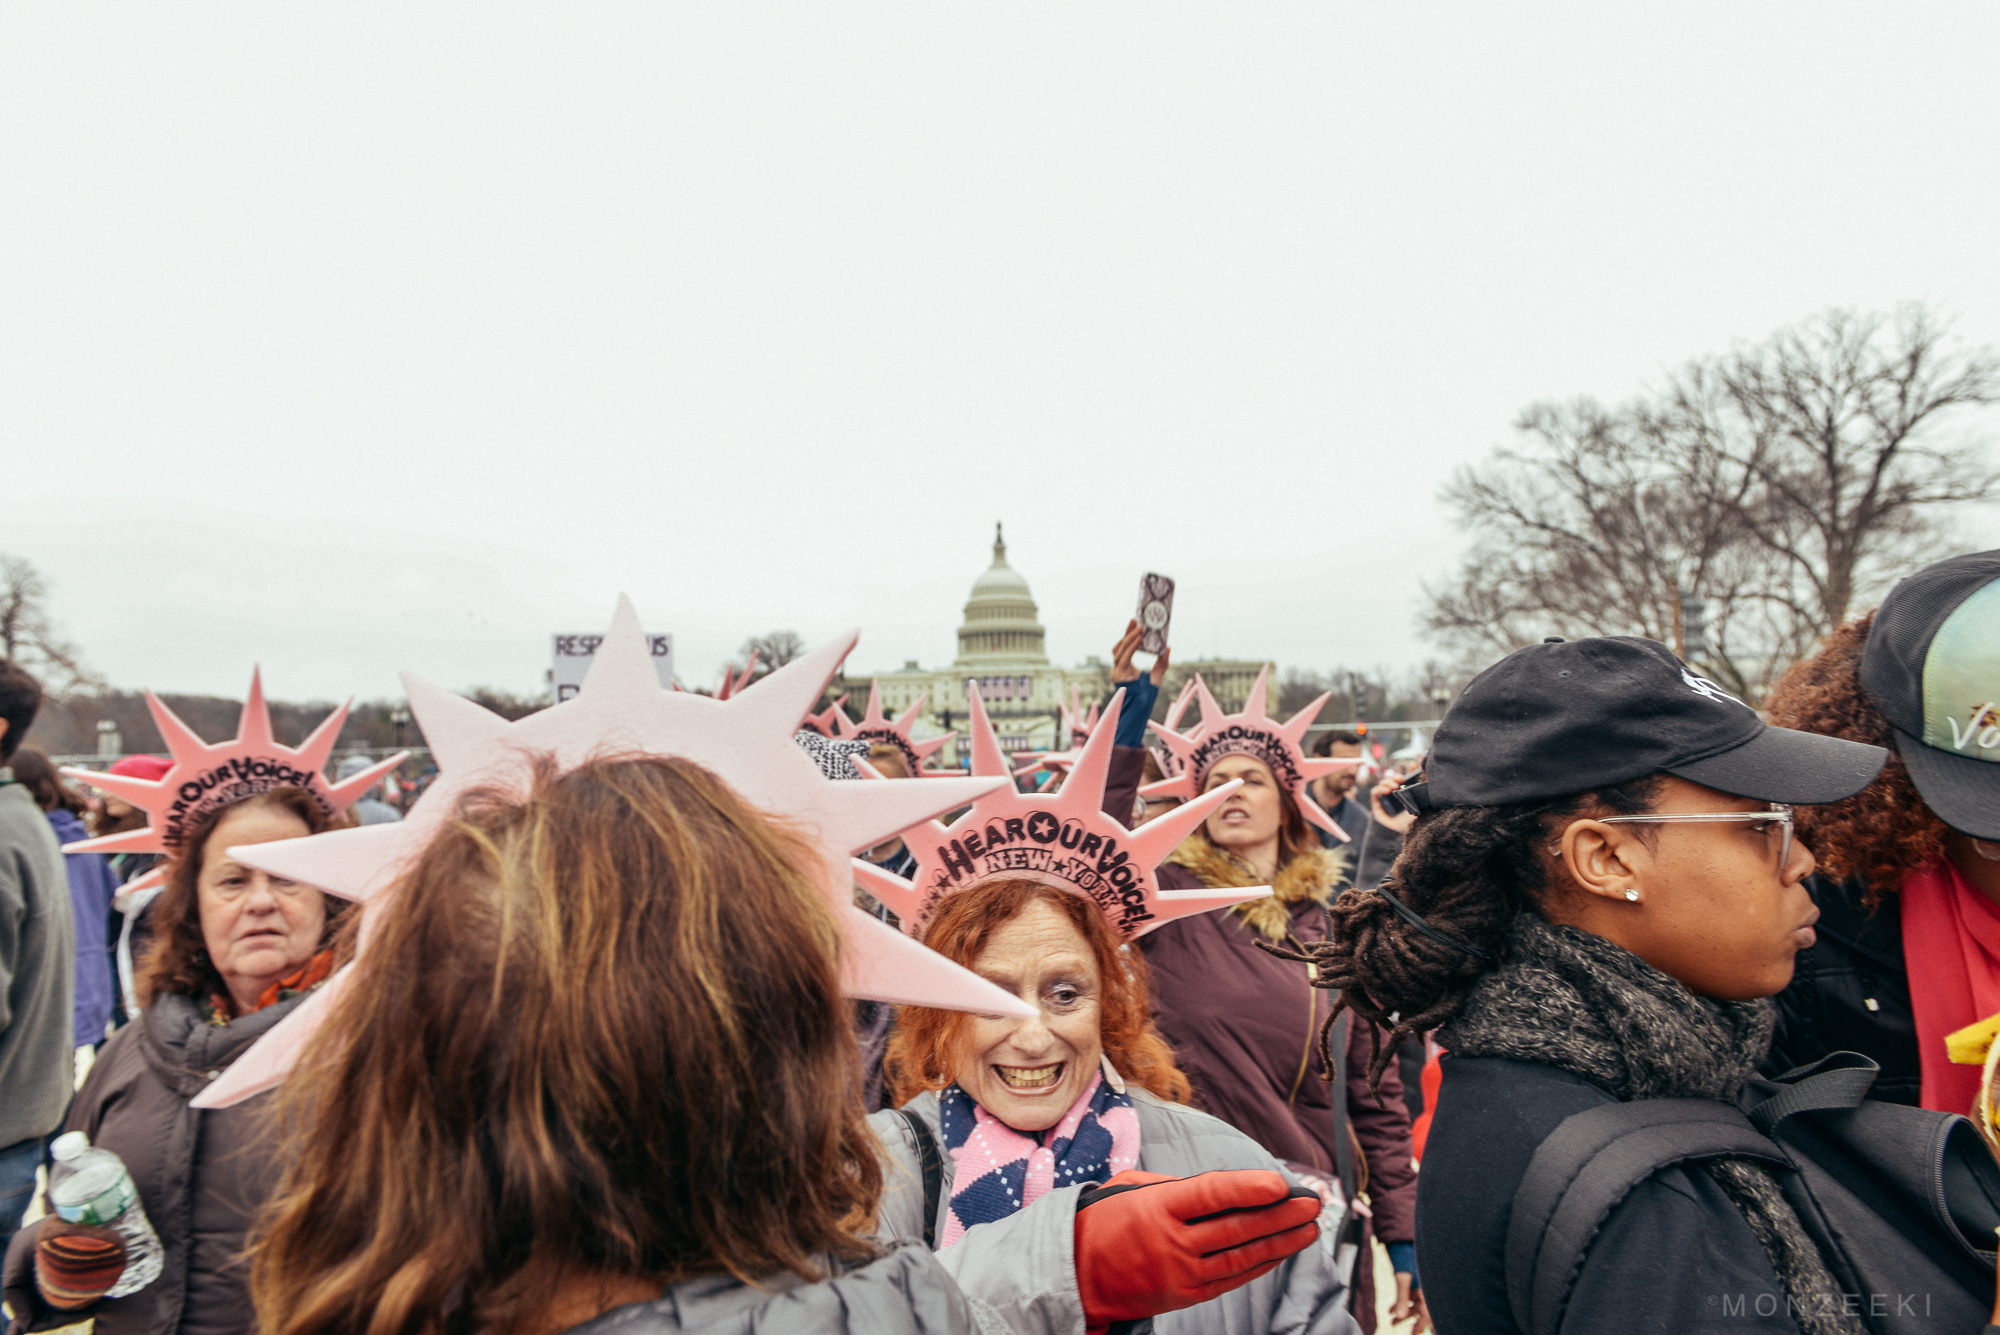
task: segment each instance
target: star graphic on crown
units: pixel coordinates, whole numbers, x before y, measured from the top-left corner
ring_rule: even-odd
[[[840,783],[829,780],[791,738],[858,636],[854,632],[779,669],[724,701],[660,687],[636,612],[623,596],[577,696],[513,722],[407,673],[402,681],[441,774],[403,821],[231,849],[238,860],[363,904],[358,948],[365,953],[378,918],[400,888],[397,880],[470,788],[526,791],[537,759],[547,757],[561,772],[595,757],[637,753],[680,757],[712,770],[749,802],[805,832],[824,856],[819,882],[844,929],[841,957],[843,985],[851,995],[888,1002],[1031,1016],[1026,1004],[852,906],[850,858],[929,817],[979,798],[1005,781],[987,777]],[[282,1082],[354,973],[350,962],[254,1045],[193,1101],[198,1108],[226,1107]]]
[[[1165,890],[1158,885],[1155,870],[1195,827],[1242,785],[1234,780],[1131,831],[1102,810],[1117,722],[1125,695],[1121,689],[1107,706],[1057,794],[1021,794],[1010,781],[984,795],[951,827],[931,820],[903,832],[903,840],[916,862],[914,878],[903,878],[857,859],[854,878],[898,916],[906,932],[920,937],[942,898],[982,881],[1002,877],[1022,877],[1061,888],[1091,900],[1126,941],[1133,940],[1173,920],[1270,895],[1269,887]],[[968,683],[973,776],[1009,776],[1009,766],[974,683]]]

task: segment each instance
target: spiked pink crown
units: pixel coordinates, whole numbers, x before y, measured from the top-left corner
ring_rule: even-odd
[[[907,880],[857,858],[854,878],[899,917],[905,931],[920,938],[943,898],[989,879],[1023,877],[1089,898],[1125,941],[1136,939],[1174,919],[1268,896],[1268,887],[1166,890],[1159,887],[1155,870],[1196,826],[1241,784],[1233,782],[1131,831],[1101,810],[1124,692],[1120,689],[1104,712],[1058,794],[1022,794],[1010,782],[981,798],[951,827],[931,820],[902,833],[916,864],[913,878]],[[973,775],[1007,776],[1008,764],[975,687],[968,685]]]
[[[1162,726],[1153,730],[1163,734],[1178,729],[1181,720],[1195,696],[1196,680],[1191,677],[1186,681],[1165,713]],[[1172,778],[1185,771],[1185,764],[1181,757],[1162,745],[1154,749],[1154,755],[1163,775]],[[1202,726],[1198,724],[1185,735],[1191,740],[1198,736]]]
[[[840,735],[837,719],[845,719],[844,706],[849,696],[843,694],[818,713],[807,713],[802,720],[801,727],[827,738],[834,738]]]
[[[1093,702],[1086,713],[1082,704],[1081,688],[1072,685],[1068,705],[1062,720],[1063,728],[1068,738],[1068,745],[1074,749],[1083,747],[1099,721],[1100,707]]]
[[[149,814],[147,827],[65,845],[65,851],[172,853],[179,849],[190,830],[227,805],[280,788],[302,788],[331,816],[345,811],[407,758],[407,752],[397,754],[344,781],[331,785],[322,773],[347,717],[350,702],[334,710],[295,750],[275,742],[259,670],[254,669],[249,694],[241,711],[237,738],[211,747],[148,690],[147,704],[172,757],[172,766],[158,781],[79,768],[65,768],[64,773],[123,800]]]
[[[1212,766],[1226,755],[1248,755],[1265,763],[1282,789],[1289,792],[1306,821],[1346,842],[1349,837],[1309,794],[1312,780],[1342,767],[1359,763],[1353,758],[1308,759],[1302,746],[1306,731],[1331,692],[1323,694],[1281,725],[1266,714],[1270,665],[1261,668],[1240,714],[1225,715],[1199,675],[1191,681],[1201,708],[1201,722],[1186,735],[1152,723],[1178,770],[1171,777],[1142,789],[1145,796],[1196,798]]]
[[[726,701],[751,683],[760,658],[760,651],[753,649],[740,676],[735,676],[732,665],[725,663],[722,682],[716,694],[715,699]]]
[[[856,640],[852,633],[767,675],[727,701],[661,688],[634,607],[623,598],[576,697],[513,722],[405,673],[403,681],[441,774],[401,823],[375,825],[231,849],[239,861],[362,903],[358,950],[366,952],[382,910],[403,888],[399,878],[472,787],[524,791],[539,757],[566,771],[598,755],[646,754],[684,757],[713,771],[749,802],[784,818],[811,838],[824,859],[818,879],[843,928],[842,983],[851,995],[891,1002],[1016,1015],[1030,1014],[1024,1003],[852,906],[849,857],[940,811],[974,800],[997,785],[995,779],[962,777],[933,781],[832,782],[792,739],[801,719]],[[196,1098],[195,1107],[225,1107],[283,1082],[354,973],[350,963],[274,1027]]]
[[[910,778],[927,776],[924,762],[946,746],[957,734],[951,733],[921,742],[913,739],[913,728],[927,700],[927,695],[920,695],[907,711],[892,721],[883,712],[880,701],[879,682],[871,681],[869,700],[863,719],[857,724],[849,720],[844,710],[833,710],[833,736],[887,744],[902,752]]]

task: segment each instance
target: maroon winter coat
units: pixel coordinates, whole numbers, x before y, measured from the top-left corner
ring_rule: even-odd
[[[1231,911],[1220,910],[1173,921],[1138,940],[1153,975],[1157,1023],[1195,1087],[1195,1104],[1249,1135],[1275,1156],[1310,1167],[1341,1166],[1345,1189],[1365,1188],[1373,1211],[1371,1232],[1385,1242],[1413,1242],[1416,1186],[1408,1115],[1396,1062],[1388,1063],[1378,1099],[1365,1078],[1371,1051],[1370,1026],[1353,1024],[1344,1012],[1339,1022],[1340,1098],[1320,1074],[1316,1039],[1334,1000],[1330,992],[1310,986],[1306,965],[1279,959],[1252,944],[1256,933]],[[1138,748],[1120,748],[1115,752],[1104,810],[1118,814],[1131,811],[1144,757]],[[1291,907],[1291,933],[1302,943],[1324,939],[1324,918],[1315,902],[1301,901]],[[1364,1262],[1355,1278],[1357,1320],[1373,1330],[1372,1267]],[[1169,862],[1157,870],[1162,889],[1196,889],[1201,883],[1190,869]]]

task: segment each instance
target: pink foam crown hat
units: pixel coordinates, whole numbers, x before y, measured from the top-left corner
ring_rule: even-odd
[[[880,702],[879,682],[871,681],[869,699],[863,719],[857,724],[850,720],[843,709],[831,708],[832,737],[850,738],[891,745],[902,753],[910,777],[921,777],[939,772],[925,770],[925,763],[957,735],[953,733],[922,741],[914,739],[913,728],[927,700],[927,695],[920,695],[907,711],[892,721],[885,715]]]
[[[1093,702],[1086,711],[1083,705],[1081,687],[1072,686],[1068,703],[1061,722],[1070,749],[1079,749],[1084,746],[1099,720],[1100,708]]]
[[[1163,890],[1155,870],[1195,827],[1241,785],[1235,781],[1131,831],[1101,810],[1124,692],[1120,690],[1109,703],[1058,794],[1023,794],[1010,782],[982,797],[951,827],[932,820],[902,833],[917,866],[907,880],[857,859],[854,878],[900,918],[905,932],[921,937],[942,900],[971,886],[995,878],[1026,878],[1078,894],[1093,902],[1123,939],[1131,941],[1175,919],[1270,895],[1269,887]],[[973,775],[1009,776],[1008,764],[975,686],[968,684]]]
[[[283,787],[305,790],[329,816],[344,812],[409,756],[405,751],[338,783],[328,783],[324,768],[347,718],[350,702],[334,710],[296,749],[275,742],[259,670],[254,669],[249,694],[242,709],[235,740],[208,745],[148,690],[145,699],[172,758],[159,778],[67,767],[63,772],[148,813],[147,827],[64,845],[64,851],[175,853],[191,831],[224,806]],[[124,888],[141,888],[162,879],[160,867]]]
[[[366,953],[379,915],[404,887],[398,879],[472,787],[524,792],[539,757],[566,771],[596,756],[637,753],[681,757],[710,769],[752,804],[780,816],[814,841],[824,858],[817,880],[843,926],[842,982],[849,995],[897,1003],[1023,1016],[1033,1014],[1024,1003],[852,906],[850,858],[924,819],[982,796],[1005,780],[965,777],[933,781],[833,782],[791,738],[857,637],[852,633],[765,676],[727,701],[661,688],[636,612],[623,596],[577,696],[513,722],[406,673],[402,681],[441,772],[403,821],[230,849],[239,861],[363,904],[357,950]],[[355,973],[350,962],[248,1050],[193,1101],[198,1108],[226,1107],[282,1083]]]
[[[818,713],[808,713],[801,721],[802,728],[828,738],[837,738],[839,734],[839,725],[836,720],[846,721],[844,706],[849,696],[843,694]]]
[[[1194,699],[1196,690],[1196,678],[1190,677],[1184,683],[1166,712],[1161,727],[1152,730],[1162,735],[1178,729],[1181,719]],[[1163,745],[1153,747],[1154,757],[1163,775],[1170,778],[1181,774],[1186,768],[1183,759]],[[1198,722],[1186,735],[1190,739],[1197,737],[1202,729]]]
[[[760,660],[761,651],[753,649],[740,675],[734,675],[734,668],[725,662],[721,685],[715,694],[716,699],[726,701],[746,687],[754,680],[755,670]]]
[[[1149,724],[1165,745],[1174,769],[1170,777],[1141,789],[1143,796],[1195,799],[1212,766],[1226,755],[1248,755],[1265,763],[1282,789],[1290,794],[1306,821],[1345,842],[1350,838],[1310,795],[1310,783],[1320,776],[1359,762],[1354,758],[1309,759],[1302,744],[1307,729],[1331,693],[1322,694],[1281,725],[1266,714],[1270,665],[1261,668],[1240,714],[1225,715],[1199,674],[1191,682],[1202,712],[1199,724],[1185,735],[1158,724]],[[1175,718],[1183,706],[1177,701]]]

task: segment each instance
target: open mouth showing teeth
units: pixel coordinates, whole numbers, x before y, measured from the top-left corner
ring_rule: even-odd
[[[1053,1085],[1059,1080],[1066,1063],[1057,1063],[1051,1065],[1032,1068],[1021,1068],[996,1065],[992,1068],[998,1073],[1005,1084],[1013,1089],[1028,1090],[1042,1089]]]

